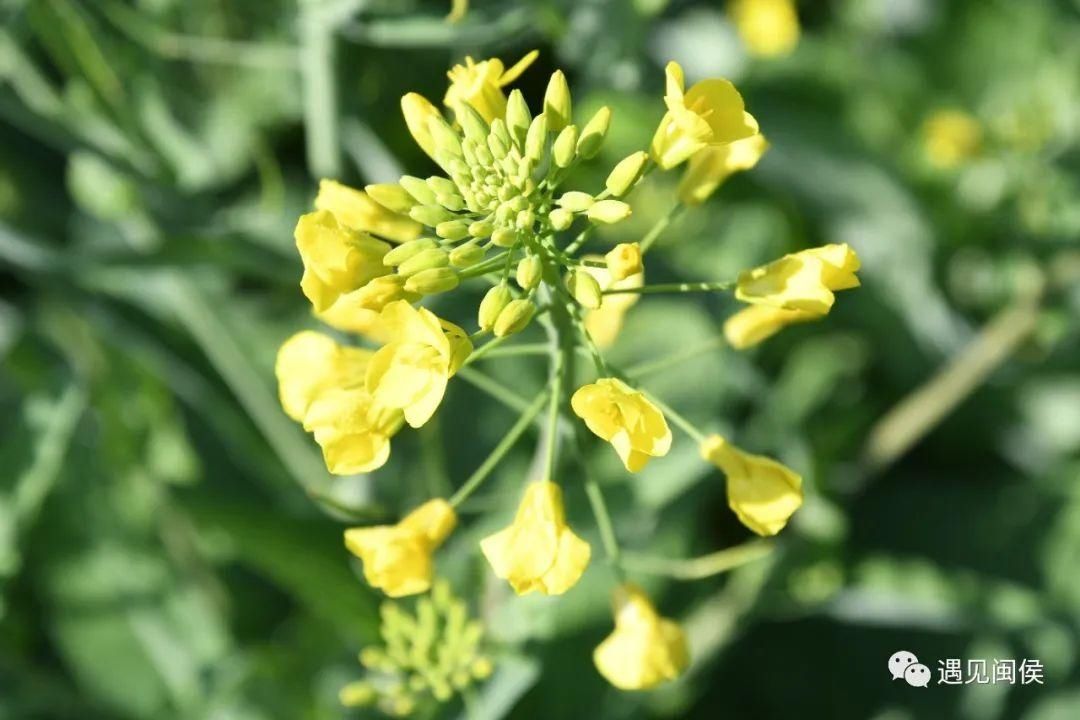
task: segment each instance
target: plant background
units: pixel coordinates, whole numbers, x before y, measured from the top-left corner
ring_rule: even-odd
[[[489,623],[498,671],[481,690],[477,717],[734,717],[1051,719],[1080,717],[1080,259],[1080,4],[1074,0],[837,0],[799,3],[804,36],[793,56],[768,62],[747,57],[719,2],[679,0],[475,1],[463,24],[444,24],[446,3],[424,0],[0,0],[0,718],[343,718],[336,690],[361,672],[354,653],[377,638],[379,597],[362,582],[340,541],[348,522],[382,520],[461,481],[496,442],[514,415],[458,380],[433,424],[397,438],[391,463],[374,478],[329,479],[314,444],[279,411],[271,370],[276,347],[293,331],[314,325],[298,286],[300,266],[290,232],[324,174],[359,185],[432,169],[403,129],[397,99],[410,89],[441,99],[446,68],[466,54],[512,61],[535,46],[543,55],[518,84],[535,103],[555,66],[567,70],[580,118],[605,102],[616,112],[605,154],[578,178],[595,186],[613,162],[645,144],[662,111],[662,64],[677,58],[692,79],[715,74],[735,80],[774,146],[756,170],[731,179],[706,206],[685,214],[650,255],[649,280],[719,279],[793,249],[849,241],[864,260],[863,289],[843,294],[827,320],[790,329],[749,354],[717,349],[647,378],[646,385],[701,424],[803,472],[809,497],[768,559],[699,583],[643,579],[666,614],[684,620],[696,660],[686,679],[650,694],[619,694],[592,670],[590,651],[609,630],[609,572],[598,559],[576,589],[559,600],[508,597],[478,556],[476,539],[506,522],[530,463],[532,443],[523,441],[474,501],[438,564]],[[748,538],[726,507],[722,477],[698,460],[693,443],[679,436],[671,455],[628,478],[605,447],[594,455],[624,547],[672,557],[706,553]],[[665,357],[714,337],[734,306],[729,297],[647,296],[632,310],[612,359],[625,366]],[[899,648],[913,651],[936,671],[936,658],[1040,658],[1046,685],[911,688],[889,679],[884,663]],[[922,149],[922,121],[943,106],[968,110],[985,126],[981,155],[951,172],[930,168]],[[670,205],[675,178],[655,178],[632,195],[635,216],[603,241],[638,239]],[[485,361],[482,369],[527,397],[545,381],[540,359]],[[578,477],[564,466],[570,521],[599,548]],[[438,298],[438,313],[471,327],[478,290]]]

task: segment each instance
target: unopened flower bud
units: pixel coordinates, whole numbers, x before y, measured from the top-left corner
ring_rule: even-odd
[[[452,241],[462,240],[468,236],[468,231],[469,223],[465,220],[458,219],[444,222],[438,224],[435,229],[438,236]]]
[[[493,225],[490,221],[485,220],[481,221],[476,221],[470,224],[468,230],[469,236],[482,239],[490,236],[494,229]]]
[[[458,188],[452,181],[445,177],[439,176],[431,176],[425,181],[429,188],[434,192],[436,196],[441,195],[450,195],[458,193]]]
[[[507,304],[499,314],[493,328],[493,332],[496,337],[504,337],[521,331],[529,324],[537,307],[528,299],[516,299]]]
[[[428,238],[423,238],[415,240],[409,241],[395,247],[384,255],[383,260],[383,264],[390,267],[398,266],[412,257],[423,251],[437,248],[438,244],[435,240]]]
[[[425,205],[436,204],[436,194],[423,179],[407,175],[402,177],[399,181],[400,186],[418,203]]]
[[[573,162],[576,152],[577,135],[578,135],[576,126],[572,125],[567,125],[559,134],[554,142],[552,151],[553,159],[556,165],[561,168],[567,167]]]
[[[487,146],[495,159],[501,160],[506,157],[509,149],[508,145],[498,136],[492,132],[487,139]]]
[[[514,246],[518,240],[517,232],[514,229],[503,227],[494,231],[491,237],[492,242],[499,247],[509,248]]]
[[[504,120],[500,118],[495,118],[491,124],[491,130],[489,138],[493,137],[497,138],[501,145],[508,150],[513,143],[506,124]]]
[[[397,270],[400,275],[409,276],[428,269],[444,267],[449,264],[449,258],[447,252],[439,248],[425,249],[414,255],[404,262],[399,265]]]
[[[596,223],[613,224],[621,221],[630,216],[632,212],[631,208],[627,203],[616,200],[602,200],[592,205],[588,210],[588,216],[589,220]]]
[[[565,75],[558,69],[551,77],[545,93],[544,102],[544,113],[548,118],[549,129],[553,131],[559,131],[571,122],[571,96]]]
[[[531,290],[537,286],[541,280],[543,268],[542,263],[539,257],[535,255],[529,255],[521,260],[517,266],[515,277],[517,284],[525,291]]]
[[[472,106],[465,102],[460,102],[455,105],[455,116],[464,133],[466,138],[475,142],[482,142],[486,139],[489,129],[487,122],[483,118]]]
[[[535,213],[530,209],[524,209],[519,212],[516,218],[516,225],[519,230],[530,230],[533,226],[535,222]]]
[[[421,271],[409,277],[405,283],[405,290],[423,295],[436,294],[453,290],[459,283],[459,278],[455,270],[448,267],[438,267]]]
[[[577,146],[577,152],[583,159],[590,159],[598,153],[604,141],[610,125],[611,117],[611,110],[605,106],[598,110],[583,128]]]
[[[553,230],[560,231],[567,229],[573,223],[574,217],[571,212],[563,208],[556,208],[550,212],[548,217]]]
[[[409,212],[409,216],[413,219],[427,226],[434,227],[443,222],[454,220],[456,216],[441,206],[436,204],[418,205],[412,208]]]
[[[403,114],[410,133],[418,144],[428,156],[434,159],[437,152],[436,144],[428,127],[428,120],[433,117],[442,117],[438,110],[427,99],[416,93],[409,93],[400,100]]]
[[[456,193],[452,194],[439,194],[437,197],[437,203],[444,208],[450,211],[455,212],[463,210],[465,206],[465,202],[463,198]]]
[[[648,154],[643,151],[638,151],[623,159],[613,168],[606,181],[606,187],[613,197],[620,197],[630,190],[638,181],[641,177],[648,161]]]
[[[508,97],[505,120],[509,133],[513,141],[519,148],[523,147],[528,129],[532,120],[532,116],[521,91],[514,89]]]
[[[571,213],[587,211],[594,205],[595,201],[593,196],[583,192],[577,191],[571,191],[563,194],[557,201],[557,204],[564,209]]]
[[[545,150],[548,128],[548,123],[546,115],[542,113],[534,118],[529,127],[526,138],[524,152],[525,158],[535,163],[539,161],[543,156]]]
[[[358,307],[379,312],[388,304],[393,301],[405,298],[406,294],[404,290],[405,279],[397,275],[387,275],[373,279],[354,293],[354,298]]]
[[[470,242],[461,245],[455,248],[449,254],[449,258],[451,265],[461,268],[468,267],[475,264],[484,258],[485,254],[484,249],[474,242]]]
[[[643,271],[642,255],[639,243],[621,243],[605,255],[606,265],[614,281],[620,281],[637,274]]]
[[[602,291],[596,279],[589,273],[582,270],[571,270],[566,277],[566,285],[567,289],[577,302],[584,307],[590,309],[596,309],[600,307],[602,300]]]
[[[452,157],[462,157],[461,139],[440,114],[428,118],[428,127],[434,141],[437,155],[442,154]]]
[[[482,330],[491,330],[494,326],[498,317],[503,310],[513,299],[509,288],[503,283],[490,289],[485,295],[480,304],[478,312],[478,324]]]
[[[400,184],[385,183],[387,184],[374,184],[366,186],[365,190],[370,197],[380,205],[393,212],[402,213],[407,213],[416,202],[411,196]]]

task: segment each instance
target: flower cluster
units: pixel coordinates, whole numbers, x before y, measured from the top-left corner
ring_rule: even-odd
[[[398,603],[386,602],[380,609],[383,646],[368,646],[360,653],[360,661],[367,671],[366,678],[347,684],[339,693],[342,703],[349,707],[376,706],[389,715],[402,716],[413,714],[425,702],[444,702],[457,693],[464,692],[475,682],[489,677],[494,669],[492,661],[482,650],[483,626],[479,621],[469,618],[465,602],[454,596],[446,580],[439,580],[429,594],[418,598],[413,614]]]
[[[802,477],[773,459],[745,452],[721,436],[704,433],[603,358],[603,349],[616,338],[624,315],[641,295],[659,292],[730,291],[747,306],[726,321],[723,334],[736,349],[754,346],[790,324],[827,316],[839,291],[857,286],[858,257],[846,244],[798,251],[727,281],[650,285],[645,282],[645,255],[670,216],[640,242],[620,244],[604,253],[581,253],[597,226],[621,222],[633,212],[627,196],[648,174],[684,167],[673,210],[702,203],[733,173],[753,167],[769,146],[735,86],[723,79],[705,79],[688,87],[677,63],[666,66],[665,112],[648,149],[633,153],[613,166],[597,192],[561,191],[562,182],[577,164],[597,157],[613,117],[604,107],[579,127],[574,121],[571,93],[562,72],[552,74],[541,106],[531,108],[519,90],[505,90],[537,57],[532,52],[508,69],[496,58],[451,68],[445,100],[450,116],[414,92],[401,99],[404,118],[412,137],[444,174],[352,189],[328,179],[321,184],[313,212],[300,217],[294,237],[305,269],[300,284],[317,317],[335,329],[358,333],[375,347],[344,346],[325,334],[304,330],[283,343],[276,368],[283,408],[315,436],[332,474],[370,473],[388,461],[393,436],[405,426],[422,427],[437,411],[451,378],[533,324],[542,324],[550,340],[550,380],[492,454],[450,499],[432,498],[393,525],[349,529],[345,546],[362,561],[367,582],[394,598],[428,592],[435,574],[433,555],[457,524],[456,508],[488,477],[501,457],[547,408],[543,471],[525,482],[519,508],[510,525],[479,542],[492,571],[518,594],[560,595],[571,590],[589,566],[593,548],[567,522],[560,476],[561,446],[572,433],[576,446],[588,446],[588,432],[611,446],[627,472],[638,472],[673,446],[671,422],[699,445],[702,457],[726,475],[729,504],[736,517],[757,535],[777,534],[802,503]],[[678,676],[690,661],[685,637],[675,622],[662,618],[639,587],[622,581],[615,590],[615,632],[595,650],[595,665],[619,689],[646,689]],[[472,279],[490,284],[476,310],[472,334],[419,305],[428,296],[445,293]],[[575,477],[583,476],[607,557],[622,577],[618,540],[599,489],[578,453]],[[578,353],[591,358],[594,374],[579,380]]]

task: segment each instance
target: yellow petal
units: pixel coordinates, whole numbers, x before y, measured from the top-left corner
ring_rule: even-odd
[[[723,328],[724,336],[733,348],[741,350],[757,345],[791,324],[820,319],[820,315],[799,310],[789,310],[763,305],[751,305],[734,314],[725,321]]]
[[[702,442],[701,451],[704,458],[721,469],[727,477],[729,505],[743,523],[754,532],[764,536],[775,535],[785,526],[791,516],[802,504],[802,480],[800,476],[782,464],[770,458],[747,453],[733,446],[719,435],[711,435]]]

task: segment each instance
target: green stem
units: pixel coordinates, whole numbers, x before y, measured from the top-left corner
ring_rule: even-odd
[[[610,515],[599,484],[590,477],[586,482],[585,487],[592,511],[596,520],[605,554],[609,562],[617,571],[621,569],[621,552],[616,537]]]
[[[584,245],[589,239],[595,230],[595,226],[590,224],[590,225],[582,230],[578,235],[563,251],[564,254],[568,256],[572,255]]]
[[[621,562],[622,566],[626,571],[665,576],[681,580],[697,580],[707,578],[763,558],[774,550],[774,543],[763,540],[753,540],[736,546],[698,557],[683,559],[663,558],[633,553],[624,553]]]
[[[463,367],[458,370],[457,376],[476,387],[498,401],[519,412],[523,412],[528,406],[528,400],[517,393],[473,368]]]
[[[500,270],[507,261],[507,256],[511,251],[505,251],[479,263],[463,270],[459,274],[459,278],[463,280],[481,276],[496,270]]]
[[[654,373],[683,362],[723,346],[725,341],[721,336],[716,336],[684,350],[656,360],[642,363],[632,366],[625,371],[629,377],[635,378]]]
[[[547,400],[548,392],[545,390],[538,394],[525,409],[517,421],[500,441],[484,461],[453,495],[449,500],[450,505],[456,507],[469,497],[490,475],[496,466],[509,451],[520,437],[528,428],[539,413]]]
[[[705,435],[686,418],[651,393],[645,392],[646,397],[663,412],[665,416],[673,422],[696,442],[700,444],[705,440]]]
[[[730,289],[735,285],[735,281],[717,281],[715,282],[701,282],[654,284],[635,287],[613,288],[603,291],[602,295],[631,294],[691,293],[696,292],[706,292],[725,291]]]
[[[555,470],[558,450],[559,422],[564,380],[564,372],[566,364],[566,353],[561,345],[561,339],[558,334],[554,332],[551,343],[552,361],[550,377],[550,400],[547,430],[547,449],[546,453],[543,478],[549,482],[552,478]]]
[[[665,231],[672,221],[678,217],[685,208],[684,204],[678,203],[670,208],[667,213],[658,220],[646,235],[640,242],[640,249],[643,254],[654,244],[661,234]]]

